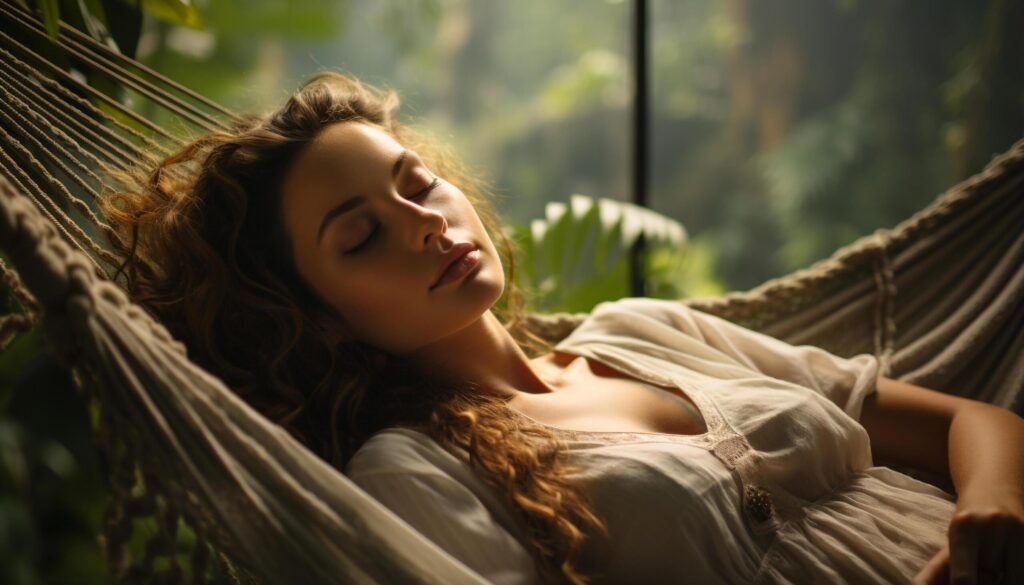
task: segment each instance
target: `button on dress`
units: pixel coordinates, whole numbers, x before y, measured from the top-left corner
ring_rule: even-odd
[[[581,469],[569,476],[579,483],[609,530],[609,539],[594,539],[587,543],[581,570],[599,583],[832,583],[905,585],[945,543],[956,500],[943,490],[886,467],[873,465],[869,437],[859,420],[864,397],[874,391],[880,367],[876,358],[866,353],[845,359],[813,346],[794,346],[668,299],[628,298],[600,304],[555,350],[589,358],[655,385],[678,387],[700,410],[708,432],[694,436],[659,433],[575,431],[546,425],[566,443],[572,463]],[[419,431],[392,427],[373,435],[345,467],[351,480],[455,558],[495,583],[539,583],[522,529],[501,500],[473,475],[464,458],[455,458]],[[429,478],[429,489],[416,485]]]

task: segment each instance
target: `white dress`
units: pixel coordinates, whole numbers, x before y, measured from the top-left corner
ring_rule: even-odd
[[[583,484],[597,514],[609,528],[610,542],[592,542],[582,568],[596,583],[796,583],[906,584],[942,546],[956,504],[952,494],[886,467],[873,466],[868,434],[858,421],[865,396],[874,391],[879,370],[877,358],[865,353],[846,360],[814,346],[794,346],[673,301],[643,298],[628,298],[597,305],[583,323],[555,349],[590,358],[654,384],[679,387],[699,407],[707,426],[706,434],[690,436],[631,432],[575,432],[548,426],[568,442],[575,463],[584,470],[570,476]],[[520,525],[496,496],[472,472],[465,461],[446,452],[427,436],[412,429],[390,428],[371,436],[344,469],[356,484],[458,560],[494,583],[538,583],[538,577]]]

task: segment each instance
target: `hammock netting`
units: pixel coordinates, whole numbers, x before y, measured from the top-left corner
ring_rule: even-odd
[[[110,279],[120,260],[97,242],[109,229],[96,214],[95,200],[105,186],[104,171],[149,163],[181,144],[181,140],[88,84],[34,48],[48,39],[42,25],[17,5],[0,0],[0,245],[14,267],[0,265],[6,284],[23,309],[0,319],[0,346],[39,323],[58,361],[70,371],[77,387],[98,408],[97,441],[111,470],[112,497],[104,521],[105,546],[113,574],[127,582],[205,582],[209,564],[220,561],[237,580],[270,583],[486,583],[481,577],[432,543],[240,399],[218,379],[189,361],[184,347]],[[794,344],[814,344],[842,356],[872,353],[888,377],[995,404],[1022,414],[1024,402],[1024,139],[893,229],[879,229],[807,268],[746,291],[678,301]],[[200,133],[226,126],[235,115],[63,24],[53,48],[79,69],[107,75]],[[586,317],[586,313],[529,314],[530,329],[557,343]],[[157,528],[140,556],[124,553],[137,518],[154,518]],[[176,542],[180,525],[186,525],[197,537],[186,562],[179,562]]]

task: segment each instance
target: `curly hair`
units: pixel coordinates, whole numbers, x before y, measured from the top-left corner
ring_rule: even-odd
[[[508,275],[505,293],[491,309],[526,354],[532,357],[551,350],[551,345],[525,326],[523,294],[513,283],[515,246],[499,224],[495,210],[482,195],[486,185],[466,170],[447,148],[395,120],[398,95],[331,71],[311,76],[278,111],[266,116],[248,115],[228,129],[201,136],[164,159],[119,174],[119,187],[101,198],[101,209],[112,227],[111,246],[123,263],[116,274],[134,301],[153,314],[188,348],[190,358],[324,459],[340,470],[373,432],[397,425],[422,429],[449,452],[466,451],[475,474],[503,496],[528,533],[532,550],[546,581],[588,583],[578,566],[583,544],[592,529],[607,535],[607,527],[590,509],[586,495],[565,476],[578,469],[564,462],[564,444],[547,428],[511,414],[505,399],[470,385],[440,384],[405,360],[355,339],[331,340],[315,319],[331,310],[298,274],[279,214],[282,179],[298,153],[330,124],[356,120],[377,126],[401,143],[416,149],[434,172],[465,192],[500,251]]]

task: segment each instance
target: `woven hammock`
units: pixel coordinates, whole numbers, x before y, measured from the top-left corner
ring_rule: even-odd
[[[24,309],[0,319],[0,345],[40,322],[57,358],[100,412],[96,435],[114,474],[104,535],[113,572],[126,581],[205,581],[210,559],[218,559],[240,579],[269,583],[486,583],[481,577],[424,537],[232,393],[223,383],[188,360],[183,346],[110,280],[119,260],[94,239],[109,229],[95,213],[94,201],[104,186],[103,171],[147,163],[181,143],[171,134],[52,63],[14,36],[46,38],[44,28],[19,7],[0,0],[0,247],[14,266],[1,265],[5,281]],[[879,358],[886,376],[1007,407],[1021,415],[1024,403],[1024,139],[894,229],[878,229],[810,267],[744,292],[679,301],[791,343],[817,345],[843,357],[868,352]],[[61,23],[59,49],[78,67],[107,75],[201,132],[225,126],[235,115]],[[530,328],[553,343],[565,338],[587,313],[529,314]],[[136,518],[155,517],[157,528],[142,558],[132,559],[121,552]],[[175,543],[180,519],[197,537],[187,566],[180,566]],[[165,569],[155,570],[155,560],[166,557]]]

